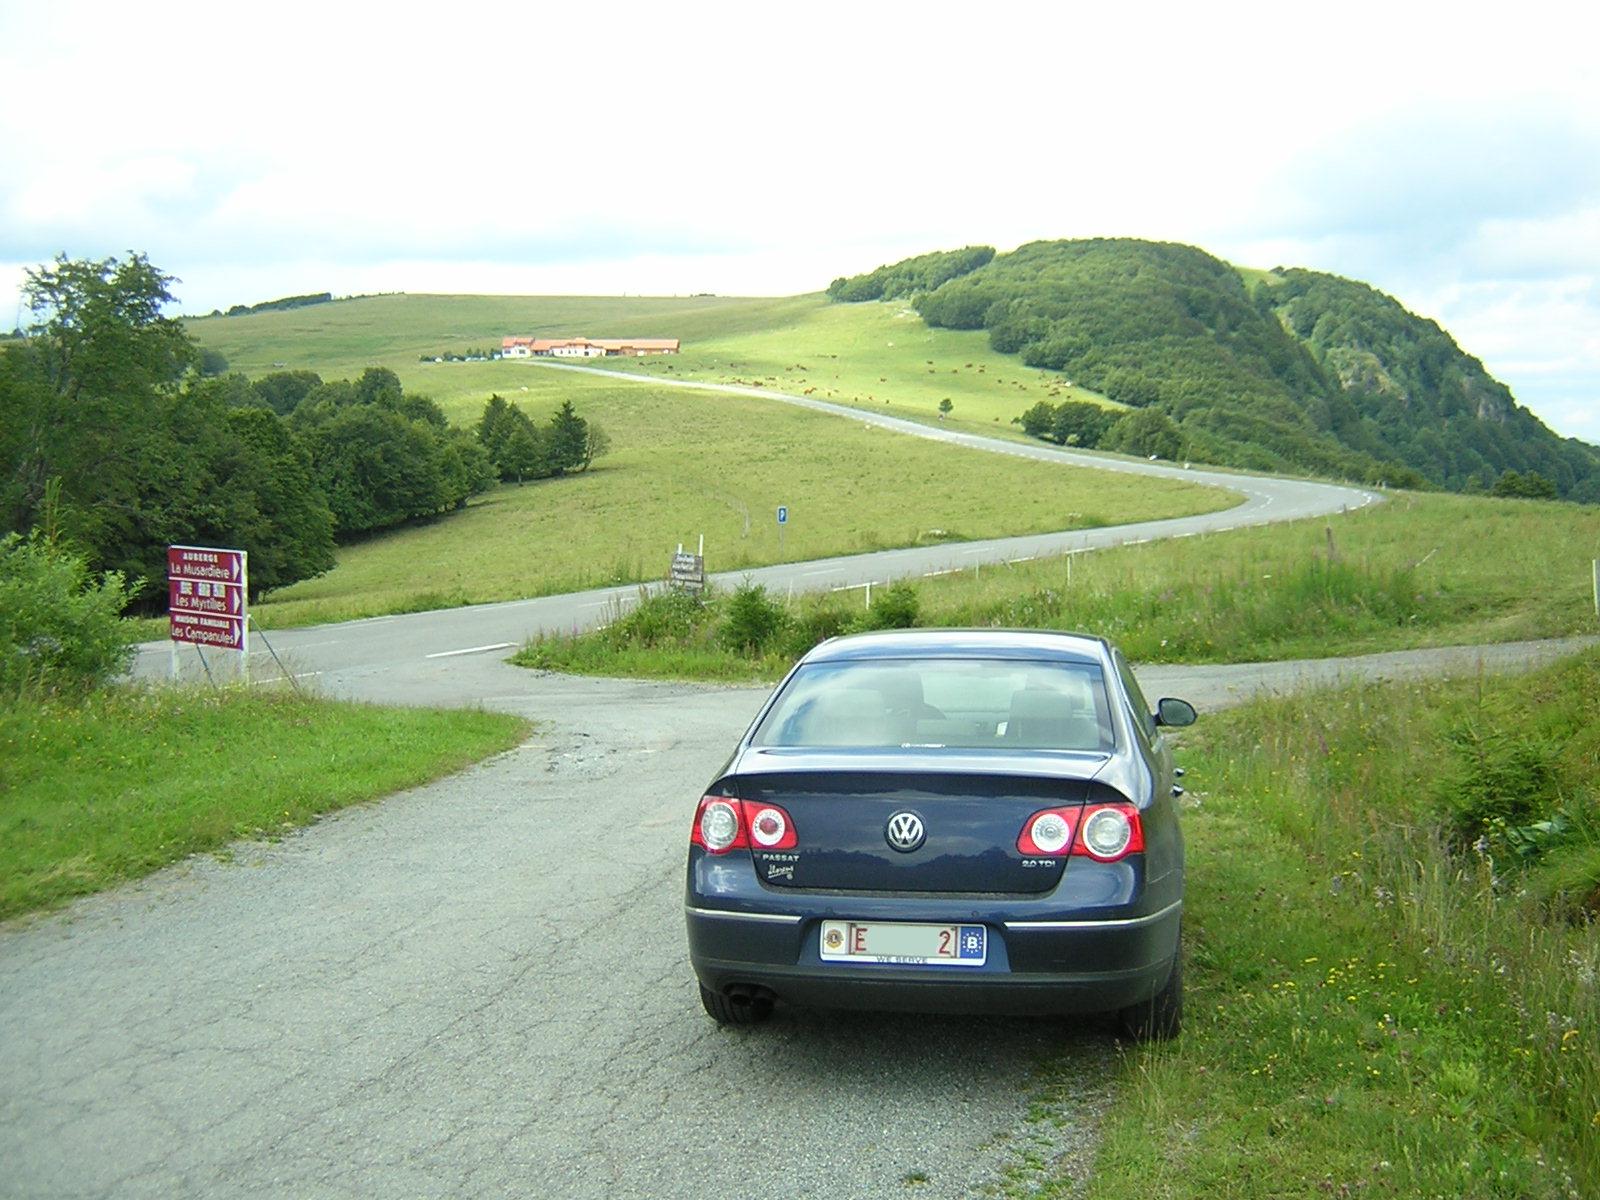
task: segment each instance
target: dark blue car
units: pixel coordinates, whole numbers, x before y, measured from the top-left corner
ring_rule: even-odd
[[[700,802],[691,833],[686,900],[690,956],[707,1013],[723,1024],[765,1020],[775,1004],[916,1011],[1033,1014],[1113,1012],[1132,1037],[1171,1037],[1181,1024],[1181,924],[1184,866],[1171,755],[1162,727],[1192,724],[1196,711],[1182,700],[1165,699],[1152,711],[1120,652],[1102,638],[1032,631],[906,630],[832,639],[809,652],[775,691]]]

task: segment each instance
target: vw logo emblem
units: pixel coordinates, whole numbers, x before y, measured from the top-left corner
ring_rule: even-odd
[[[900,811],[890,817],[886,827],[885,835],[888,842],[897,851],[909,853],[920,847],[925,839],[925,827],[920,817],[910,811]]]

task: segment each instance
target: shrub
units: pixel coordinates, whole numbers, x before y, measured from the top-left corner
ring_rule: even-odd
[[[919,596],[914,586],[909,581],[900,581],[881,591],[872,607],[868,609],[862,624],[862,629],[871,630],[910,628],[917,626],[920,611]]]
[[[721,640],[727,647],[738,652],[759,654],[772,645],[787,623],[787,615],[781,605],[769,596],[764,586],[746,581],[729,596],[720,633]]]
[[[798,658],[820,643],[849,631],[852,627],[853,615],[841,609],[830,606],[820,606],[803,612],[792,620],[784,648],[789,657]]]
[[[651,595],[641,588],[637,605],[607,627],[604,634],[613,645],[651,647],[675,644],[689,639],[703,618],[705,607],[699,595],[686,589],[670,588]]]
[[[0,539],[0,701],[12,701],[25,696],[86,692],[127,669],[133,649],[119,616],[140,586],[127,586],[121,573],[111,572],[100,578],[91,577],[86,560],[37,533],[26,539],[13,532]]]
[[[1525,731],[1466,720],[1449,732],[1449,741],[1455,751],[1456,771],[1446,784],[1442,798],[1452,837],[1458,845],[1466,845],[1487,834],[1497,841],[1516,841],[1511,832],[1553,814],[1557,798],[1555,763],[1558,748]]]

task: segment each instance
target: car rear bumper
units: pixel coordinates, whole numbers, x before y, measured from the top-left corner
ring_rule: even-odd
[[[982,967],[939,967],[824,962],[819,951],[821,917],[730,910],[691,904],[686,911],[691,962],[700,983],[718,994],[757,988],[787,1002],[807,1006],[907,1011],[1047,1014],[1109,1011],[1149,999],[1167,982],[1177,950],[1181,900],[1153,912],[1050,920],[974,920],[973,915],[931,910],[899,918],[984,924],[988,931],[988,959]]]

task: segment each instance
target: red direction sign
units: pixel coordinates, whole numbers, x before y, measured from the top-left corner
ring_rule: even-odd
[[[183,546],[170,546],[167,551],[168,579],[183,578],[198,580],[243,583],[246,569],[246,552],[238,550]]]
[[[169,610],[196,612],[241,617],[245,610],[244,588],[237,584],[169,577]]]
[[[245,622],[241,619],[180,611],[171,611],[169,615],[171,640],[201,644],[229,650],[243,651],[245,643]]]
[[[170,640],[243,651],[246,645],[247,595],[247,554],[242,550],[171,545],[167,551],[169,594]]]

